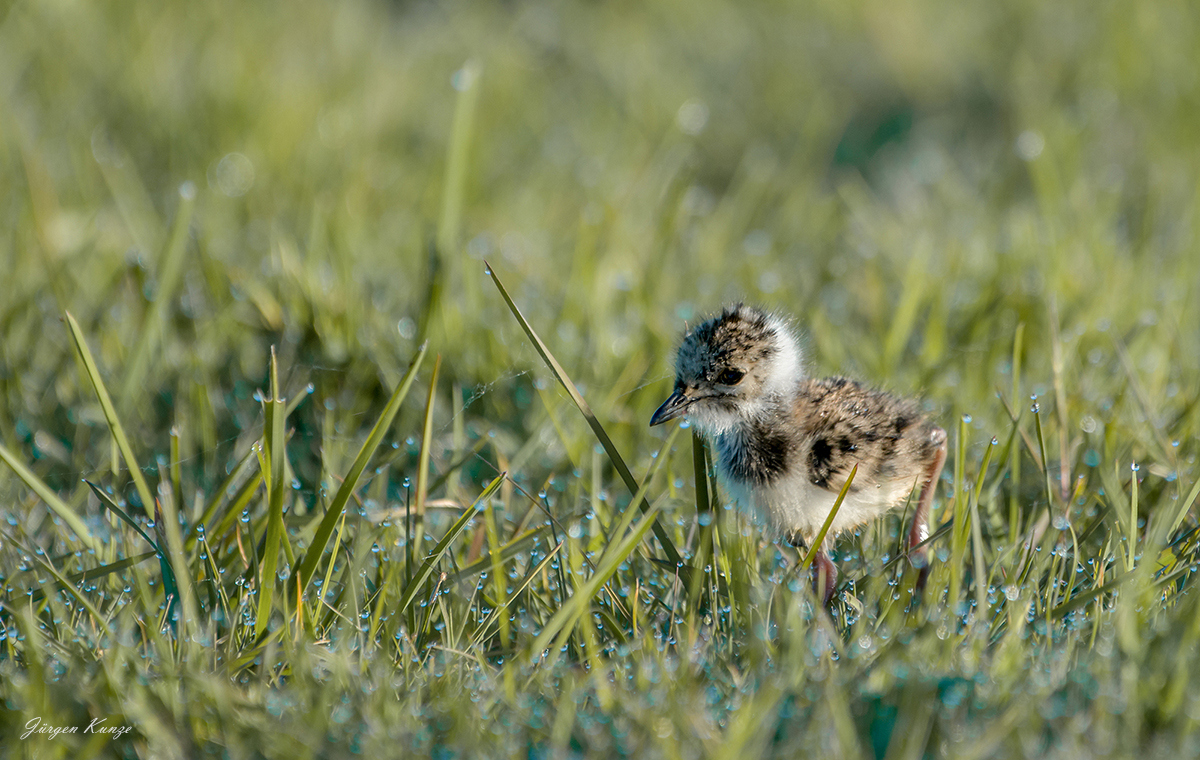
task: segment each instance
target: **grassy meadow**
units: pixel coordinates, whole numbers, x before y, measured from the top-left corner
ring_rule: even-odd
[[[262,758],[423,757],[849,758],[1184,757],[1200,753],[1200,536],[1195,509],[1200,486],[1200,12],[1190,2],[723,2],[110,2],[7,0],[0,19],[0,757],[45,758]],[[836,542],[841,586],[829,609],[816,604],[800,556],[730,508],[692,430],[646,425],[672,385],[671,354],[683,325],[738,299],[793,314],[813,374],[843,374],[919,398],[950,435],[951,451],[935,505],[932,576],[922,592],[900,549],[907,518],[900,511]]]

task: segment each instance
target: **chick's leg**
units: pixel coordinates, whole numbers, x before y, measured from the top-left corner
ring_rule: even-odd
[[[928,520],[938,481],[947,457],[946,432],[940,428],[936,428],[931,434],[931,441],[936,447],[927,468],[909,536],[909,557],[914,567],[919,568],[918,587],[923,586],[929,571],[928,547],[916,548],[929,537]]]

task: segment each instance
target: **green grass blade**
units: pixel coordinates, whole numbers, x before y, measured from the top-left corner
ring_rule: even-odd
[[[167,318],[171,302],[181,282],[188,230],[193,213],[196,190],[192,183],[185,183],[178,193],[179,204],[168,240],[158,263],[157,286],[153,303],[146,311],[136,345],[126,369],[126,375],[118,397],[120,409],[127,414],[135,394],[144,379],[150,357],[159,336],[160,331]]]
[[[443,257],[456,257],[461,217],[465,192],[471,132],[479,93],[480,65],[474,60],[467,62],[456,75],[456,87],[459,93],[454,113],[441,202],[441,208],[437,230],[437,252]]]
[[[526,550],[533,541],[549,532],[549,526],[545,525],[532,529],[512,539],[497,551],[491,552],[472,563],[448,575],[447,582],[454,583],[474,576],[491,569],[494,563],[498,562],[502,565]]]
[[[820,530],[812,543],[799,567],[799,572],[802,576],[811,565],[848,493],[856,475],[858,465],[855,464],[848,476]]]
[[[227,497],[228,492],[234,484],[240,480],[251,463],[255,458],[255,451],[253,447],[233,467],[226,479],[217,487],[196,524],[211,528],[208,524],[215,516],[218,510]],[[197,540],[197,535],[193,532],[187,537],[185,545],[189,550]],[[261,473],[251,477],[255,479],[261,477]]]
[[[583,415],[630,492],[637,493],[639,489],[636,480],[605,430],[571,380],[515,304],[493,268],[485,262],[486,269],[508,307],[522,327],[543,360]],[[681,556],[663,527],[655,520],[653,530],[670,562],[677,565],[681,560]],[[644,513],[649,511],[649,504],[643,499],[637,504]]]
[[[663,501],[659,500],[649,507],[632,528],[616,545],[610,545],[610,549],[601,560],[592,576],[576,590],[559,611],[550,619],[530,648],[531,657],[538,658],[553,638],[559,637],[550,654],[551,661],[555,658],[557,652],[565,642],[575,624],[590,605],[597,592],[612,576],[621,564],[637,547],[656,520]]]
[[[978,504],[994,447],[997,445],[994,438],[988,444],[977,477],[976,486],[971,495],[969,506],[969,514],[973,552],[973,569],[978,615],[977,621],[986,624],[988,574],[985,566],[982,533]]]
[[[112,632],[105,618],[86,595],[78,588],[72,580],[66,577],[41,555],[36,551],[22,547],[32,559],[44,568],[56,580],[56,589],[61,589],[66,591],[74,597],[91,615],[96,625],[102,629],[104,633],[111,637]],[[21,544],[5,531],[0,533],[8,541],[16,545]]]
[[[422,345],[412,363],[389,400],[383,412],[365,441],[345,478],[338,489],[314,535],[312,543],[297,567],[293,569],[293,574],[299,574],[302,589],[306,592],[311,579],[339,518],[369,461],[382,441],[409,390],[426,352],[426,346]]]
[[[433,414],[436,397],[436,388],[441,362],[440,354],[435,357],[435,361],[430,380],[430,386],[424,416],[416,482],[416,491],[413,504],[413,545],[419,550],[423,543],[424,529],[425,504],[428,492],[429,468],[432,444],[433,424]]]
[[[72,338],[83,362],[87,376],[97,396],[107,423],[123,459],[128,468],[149,519],[155,519],[154,507],[155,499],[140,469],[110,396],[100,376],[99,370],[77,322],[70,313],[66,311],[65,315]]]
[[[87,484],[100,501],[101,505],[108,509],[129,525],[157,551],[161,551],[158,543],[154,540],[123,510],[119,507],[113,499],[95,484],[88,480],[84,479],[83,483]]]
[[[405,591],[396,607],[394,614],[403,614],[411,604],[436,565],[441,559],[452,541],[462,532],[473,517],[482,510],[483,505],[499,488],[507,474],[502,472],[484,489],[471,508],[465,510],[463,515],[448,529],[407,585]]]
[[[259,600],[255,631],[256,636],[261,636],[269,622],[275,586],[275,578],[281,544],[284,540],[283,512],[285,461],[285,419],[286,401],[280,394],[277,365],[274,347],[272,347],[270,365],[270,397],[263,400],[264,420],[263,479],[267,489],[268,517],[267,531],[259,579],[258,594]]]
[[[547,566],[565,544],[560,543],[554,546],[540,562],[526,573],[526,577],[520,585],[516,587],[512,593],[507,595],[506,599],[492,611],[489,615],[479,626],[471,641],[472,648],[478,645],[492,625],[511,604],[515,600],[521,595],[528,586]]]
[[[13,471],[52,511],[60,517],[85,546],[98,552],[103,544],[92,536],[86,525],[76,512],[61,499],[49,486],[30,470],[11,452],[0,443],[0,457]]]
[[[708,491],[708,472],[704,440],[697,430],[692,431],[693,470],[697,508],[697,518],[701,525],[692,574],[689,580],[689,599],[693,600],[693,610],[703,587],[704,569],[709,563],[712,553],[712,535],[716,520],[713,514]]]
[[[72,583],[97,579],[133,566],[158,555],[157,551],[151,551],[87,570],[70,574],[64,577]],[[44,586],[32,593],[28,600],[35,604],[45,598],[45,593],[50,590],[56,590],[61,587],[56,581],[49,589]],[[11,595],[4,598],[3,603],[11,605],[17,600]],[[26,601],[23,596],[22,602]]]
[[[176,573],[169,558],[169,553],[165,541],[155,541],[123,510],[115,502],[111,497],[90,481],[84,480],[103,505],[130,526],[152,546],[159,561],[164,595],[168,602],[168,619],[174,621],[174,612],[180,601],[180,587]],[[155,528],[161,533],[166,528],[159,522]]]

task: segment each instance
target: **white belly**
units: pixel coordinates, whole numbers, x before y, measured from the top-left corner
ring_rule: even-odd
[[[722,471],[722,480],[730,496],[739,508],[749,512],[782,537],[796,531],[809,542],[817,535],[832,509],[838,494],[816,486],[802,475],[781,478],[766,486],[751,487],[748,483],[729,477]],[[894,481],[889,486],[866,484],[847,494],[830,528],[828,538],[871,521],[902,501],[911,492],[913,484],[904,485]]]

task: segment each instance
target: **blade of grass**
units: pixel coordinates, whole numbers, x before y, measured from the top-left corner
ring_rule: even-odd
[[[491,571],[494,597],[493,601],[497,608],[507,607],[509,600],[507,593],[508,580],[503,572],[503,565],[500,556],[500,540],[497,525],[496,508],[490,499],[485,509],[485,527],[490,556],[494,559]],[[508,616],[499,617],[500,627],[500,638],[501,646],[506,646],[510,639],[510,629]]]
[[[969,508],[971,534],[973,549],[973,566],[977,608],[977,620],[986,624],[990,623],[984,614],[987,609],[987,594],[988,576],[984,563],[982,531],[979,515],[978,504],[992,455],[993,448],[998,444],[994,437],[989,443],[984,455],[977,477],[976,486],[972,493]]]
[[[128,514],[117,505],[113,499],[96,485],[85,478],[84,482],[88,485],[104,507],[108,509],[129,525],[145,540],[149,543],[158,557],[163,580],[164,593],[168,596],[174,596],[178,599],[178,586],[175,575],[167,556],[160,544],[151,538]]]
[[[900,300],[890,322],[890,327],[885,340],[883,356],[883,370],[885,374],[893,373],[898,359],[911,336],[924,295],[925,284],[929,281],[926,270],[932,247],[928,240],[923,235],[912,248],[912,255],[905,273]]]
[[[699,536],[693,573],[689,581],[689,598],[693,601],[692,610],[695,611],[698,606],[700,592],[703,587],[704,568],[708,565],[712,554],[712,535],[715,525],[715,518],[712,512],[708,489],[708,478],[704,439],[697,431],[693,430],[692,438],[693,468],[697,509],[697,519],[700,524]]]
[[[799,572],[802,576],[811,565],[850,489],[857,472],[858,465],[856,463],[849,474],[847,479],[817,535],[808,549],[804,558],[799,567]]]
[[[485,261],[486,273],[490,275],[505,302],[535,347],[541,357],[583,415],[630,492],[635,494],[639,489],[636,480],[605,430],[564,370],[515,304],[490,264]],[[679,565],[681,557],[674,544],[662,526],[656,520],[653,524],[653,530],[670,562]],[[643,499],[637,503],[643,513],[648,512],[651,506]]]
[[[258,608],[255,627],[255,636],[261,636],[269,623],[276,580],[276,571],[281,543],[284,539],[283,512],[284,489],[285,425],[286,400],[281,397],[278,381],[277,360],[272,346],[270,364],[270,397],[263,400],[264,416],[264,447],[260,460],[267,491],[268,519],[266,538],[258,585]]]
[[[455,88],[459,91],[454,112],[437,233],[437,248],[442,257],[456,257],[465,187],[472,125],[479,92],[480,66],[475,60],[468,60],[455,75]]]
[[[469,565],[449,574],[447,582],[454,583],[479,574],[490,569],[496,559],[503,564],[525,551],[527,547],[549,530],[549,526],[544,525],[528,531],[512,539],[497,551],[495,558],[490,553]]]
[[[134,482],[144,508],[150,520],[154,520],[154,497],[141,471],[124,430],[120,422],[110,396],[102,380],[97,366],[78,324],[70,312],[65,312],[71,335],[84,365],[87,376],[98,398],[111,433]]]
[[[66,591],[78,601],[92,616],[96,625],[111,638],[113,633],[105,618],[73,581],[66,577],[41,554],[36,551],[25,546],[13,536],[6,531],[0,531],[1,535],[10,543],[19,547],[36,562],[42,566],[55,579],[57,588]]]
[[[952,608],[956,608],[959,603],[959,594],[961,590],[967,538],[969,531],[968,519],[969,511],[963,498],[965,477],[966,420],[960,418],[956,441],[956,452],[953,485],[953,517],[954,527],[951,537],[950,583],[948,601]]]
[[[65,576],[67,580],[73,583],[98,579],[133,566],[158,555],[157,551],[151,551],[86,570]],[[62,588],[56,581],[48,590],[44,585],[29,596],[28,601],[36,604],[44,598],[47,591]],[[12,594],[2,601],[6,604],[12,604],[16,599]],[[23,596],[21,600],[23,604],[26,600]]]
[[[422,345],[408,370],[394,392],[380,417],[364,442],[349,471],[339,487],[314,535],[311,545],[293,572],[300,575],[301,585],[305,592],[342,512],[354,491],[363,472],[394,419],[415,377],[426,351],[426,346]]]
[[[428,489],[428,474],[432,444],[433,421],[432,417],[436,398],[436,388],[441,362],[441,354],[435,356],[435,361],[431,376],[422,432],[422,441],[419,455],[415,498],[413,504],[413,529],[411,540],[418,551],[423,544],[425,505]]]
[[[586,582],[582,584],[545,626],[530,648],[531,659],[539,657],[553,638],[558,637],[550,654],[549,662],[553,662],[558,651],[562,648],[578,620],[585,612],[597,592],[611,577],[622,563],[636,548],[655,522],[662,503],[660,499],[643,512],[639,520],[617,544],[610,544],[610,549],[598,564],[596,571]]]
[[[556,544],[539,563],[528,571],[524,580],[505,600],[501,605],[497,606],[479,626],[470,643],[471,648],[478,646],[491,625],[508,607],[546,567],[565,544]]]
[[[506,477],[506,473],[501,473],[484,489],[471,508],[465,510],[463,515],[448,529],[407,585],[404,593],[395,609],[394,614],[403,614],[415,598],[436,565],[442,558],[450,544],[464,529],[477,512],[481,511],[485,502],[497,491]]]
[[[1020,448],[1015,446],[1009,450],[1010,460],[1009,464],[1012,486],[1009,492],[1009,540],[1015,544],[1019,541],[1020,531],[1020,504],[1018,497],[1020,490]],[[1020,398],[1020,387],[1021,365],[1023,349],[1024,322],[1019,322],[1014,332],[1012,359],[1012,410],[1021,409]],[[1014,434],[1019,425],[1019,419],[1014,417],[1012,421]]]
[[[159,260],[157,270],[157,286],[151,307],[146,311],[136,345],[126,368],[126,375],[118,397],[118,406],[124,414],[128,413],[136,391],[144,378],[148,363],[161,329],[168,316],[168,309],[181,280],[188,230],[193,213],[196,190],[192,183],[184,183],[178,191],[179,204],[168,240]]]
[[[49,486],[30,470],[12,453],[0,443],[0,457],[26,485],[56,514],[60,517],[85,546],[97,552],[101,549],[102,543],[92,536],[86,525],[75,511],[57,496]]]

